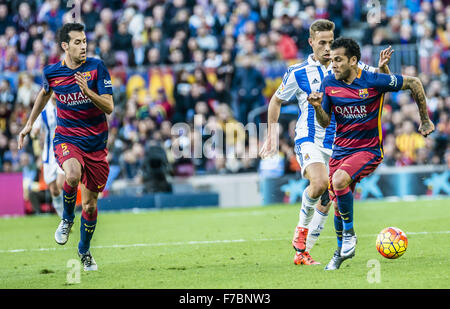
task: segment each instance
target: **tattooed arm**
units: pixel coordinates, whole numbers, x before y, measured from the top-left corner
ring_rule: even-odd
[[[419,78],[415,77],[407,76],[403,76],[403,84],[401,89],[404,90],[408,89],[410,90],[414,100],[418,106],[420,117],[420,122],[419,131],[422,135],[426,137],[434,131],[434,125],[429,118],[426,103],[426,97],[424,89],[422,84]]]

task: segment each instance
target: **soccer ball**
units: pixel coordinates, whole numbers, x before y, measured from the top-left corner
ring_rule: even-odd
[[[384,229],[378,234],[376,242],[376,247],[379,253],[384,257],[390,259],[395,259],[403,255],[407,248],[408,242],[406,234],[398,228],[394,227],[389,227]]]

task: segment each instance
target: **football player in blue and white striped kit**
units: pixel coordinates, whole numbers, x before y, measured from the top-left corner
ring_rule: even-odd
[[[296,253],[293,262],[298,265],[303,264],[307,265],[320,264],[311,258],[309,252],[317,240],[326,221],[331,203],[328,192],[328,163],[332,153],[332,149],[335,133],[335,121],[333,115],[330,125],[325,129],[320,126],[316,119],[314,108],[308,104],[307,98],[310,93],[318,91],[325,76],[332,74],[331,55],[331,45],[334,40],[334,23],[328,20],[320,19],[313,22],[310,27],[310,37],[308,41],[314,52],[302,63],[290,66],[284,76],[281,84],[270,100],[268,112],[268,134],[267,139],[260,152],[261,157],[265,158],[274,155],[276,151],[278,135],[273,125],[278,122],[281,105],[295,96],[298,100],[299,114],[295,131],[295,152],[302,171],[302,177],[309,179],[309,185],[303,192],[301,208],[297,225],[292,243]],[[393,51],[390,47],[380,52],[379,68],[369,66],[359,61],[358,65],[361,69],[376,72],[389,73],[388,63]],[[342,231],[342,220],[336,211],[335,222],[336,231]]]
[[[56,160],[53,149],[53,140],[57,123],[56,116],[57,118],[56,102],[53,97],[45,107],[37,119],[33,126],[33,135],[36,136],[40,133],[43,137],[43,143],[42,156],[44,180],[48,186],[52,197],[52,204],[59,217],[62,218],[63,206],[62,188],[65,178],[64,171],[59,166]]]

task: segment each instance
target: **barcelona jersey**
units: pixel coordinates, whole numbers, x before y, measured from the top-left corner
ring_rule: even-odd
[[[53,90],[56,99],[57,107],[57,125],[53,142],[54,146],[63,143],[69,143],[74,145],[86,152],[93,152],[106,149],[108,136],[108,126],[105,113],[93,104],[93,102],[85,95],[81,91],[80,87],[76,84],[75,73],[80,72],[87,81],[88,87],[99,95],[108,94],[112,95],[112,87],[111,78],[102,60],[87,57],[84,63],[74,70],[67,67],[63,61],[45,67],[43,71],[43,87],[46,92]]]
[[[382,108],[385,92],[399,91],[402,87],[403,83],[403,78],[401,75],[391,74],[374,73],[358,69],[358,74],[356,79],[349,85],[342,81],[336,80],[334,74],[325,77],[321,86],[321,92],[323,93],[322,108],[329,114],[334,114],[336,123],[336,133],[333,148],[332,158],[336,159],[340,159],[359,151],[368,151],[382,158],[383,156],[382,140],[381,117]]]
[[[295,130],[295,145],[298,146],[305,142],[310,142],[326,149],[330,155],[335,134],[335,123],[334,116],[331,117],[331,123],[329,127],[325,129],[321,127],[317,120],[314,109],[307,101],[308,95],[312,92],[318,91],[325,76],[332,74],[332,66],[331,61],[327,68],[316,60],[314,60],[312,53],[304,62],[290,66],[285,74],[281,83],[275,94],[278,98],[284,101],[288,101],[295,96],[298,102],[299,112]],[[363,70],[375,72],[376,68],[367,65],[359,61],[357,66]]]

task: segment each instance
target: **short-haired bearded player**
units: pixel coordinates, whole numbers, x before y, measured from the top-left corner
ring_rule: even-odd
[[[46,66],[43,70],[43,88],[38,95],[26,125],[19,135],[19,148],[23,147],[25,136],[30,133],[34,122],[45,106],[53,93],[55,94],[57,111],[57,125],[53,142],[56,160],[65,173],[65,181],[63,187],[63,217],[55,233],[55,241],[61,245],[66,244],[75,216],[75,207],[78,184],[81,180],[81,188],[82,208],[78,254],[83,264],[85,271],[97,270],[97,265],[90,252],[90,244],[97,222],[97,201],[99,192],[103,192],[109,173],[109,166],[106,158],[107,154],[108,125],[105,114],[111,114],[113,110],[112,88],[110,76],[103,62],[98,59],[86,57],[87,49],[87,43],[83,25],[78,23],[66,23],[58,32],[61,47],[65,53],[64,60],[55,64]]]
[[[309,179],[309,186],[303,191],[302,203],[299,215],[299,220],[294,233],[292,244],[295,250],[294,263],[298,265],[307,265],[320,264],[311,258],[309,252],[317,240],[326,221],[331,203],[328,194],[328,164],[332,151],[332,146],[335,134],[334,117],[332,117],[331,124],[327,129],[322,128],[317,122],[314,108],[308,104],[307,98],[309,94],[319,90],[323,79],[332,73],[331,60],[331,45],[334,40],[334,23],[328,20],[320,19],[312,23],[310,27],[310,37],[308,41],[314,52],[302,63],[290,66],[284,76],[281,84],[270,100],[268,112],[268,135],[266,141],[261,150],[260,156],[264,158],[272,156],[276,152],[278,133],[275,129],[279,117],[281,105],[296,96],[299,106],[299,117],[296,125],[295,150],[302,172],[302,177]],[[379,68],[371,67],[360,62],[356,65],[362,69],[373,72],[378,71],[385,73],[389,73],[388,63],[393,51],[390,47],[380,52]]]
[[[343,230],[341,241],[338,237],[338,248],[325,269],[330,270],[339,269],[343,261],[354,256],[355,252],[357,239],[353,223],[353,193],[356,183],[373,172],[382,161],[383,157],[381,118],[384,94],[388,92],[403,90],[410,90],[419,110],[420,120],[419,132],[426,137],[434,131],[434,126],[428,116],[425,93],[421,82],[418,78],[404,75],[374,73],[361,70],[358,66],[358,62],[361,56],[359,46],[353,39],[339,38],[331,46],[332,65],[334,74],[326,77],[323,81],[320,92],[311,93],[308,98],[310,105],[314,108],[317,120],[323,128],[327,128],[331,123],[332,113],[335,117],[336,131],[332,156],[329,163],[330,194],[336,198],[341,220],[341,226],[336,226],[336,230]]]

